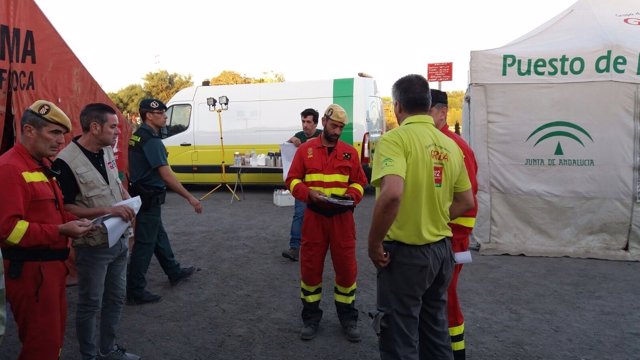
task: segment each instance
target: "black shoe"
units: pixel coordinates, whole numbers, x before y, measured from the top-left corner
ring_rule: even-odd
[[[161,301],[162,297],[159,295],[154,294],[145,290],[142,295],[143,296],[138,297],[132,296],[127,296],[127,300],[126,301],[127,305],[140,305],[150,303],[156,303]]]
[[[361,341],[361,337],[360,332],[357,327],[358,326],[354,324],[352,325],[348,325],[343,327],[344,334],[348,341],[356,343]]]
[[[185,267],[180,269],[179,273],[176,276],[169,279],[170,281],[171,286],[173,286],[177,285],[181,282],[195,273],[196,269],[193,265],[189,267]]]
[[[96,359],[99,360],[141,360],[141,357],[135,354],[130,353],[126,352],[126,349],[121,347],[116,344],[113,350],[108,353],[103,355],[99,354]]]
[[[313,339],[316,335],[318,330],[318,324],[305,324],[302,329],[300,335],[300,336],[302,340],[309,340]]]
[[[282,256],[291,260],[292,261],[298,261],[299,257],[299,249],[289,248],[289,249],[282,252]]]

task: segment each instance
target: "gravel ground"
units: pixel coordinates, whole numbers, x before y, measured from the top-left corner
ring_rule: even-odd
[[[148,273],[148,289],[165,297],[161,303],[138,306],[125,306],[118,343],[147,360],[244,359],[378,359],[376,336],[371,329],[367,313],[375,309],[375,271],[367,256],[366,241],[374,200],[373,194],[368,194],[356,211],[359,268],[357,302],[364,341],[357,344],[350,343],[342,336],[331,295],[333,273],[330,261],[326,263],[323,302],[324,316],[317,338],[306,343],[299,339],[300,321],[299,278],[297,264],[281,257],[280,252],[288,246],[288,236],[293,207],[276,207],[272,201],[272,187],[246,188],[246,200],[229,204],[230,193],[219,190],[204,201],[205,213],[197,216],[185,201],[175,194],[169,194],[163,210],[164,222],[178,260],[184,265],[195,265],[201,270],[181,285],[172,288],[154,258]],[[639,304],[640,263],[564,258],[544,258],[517,256],[483,256],[474,251],[473,263],[466,265],[458,285],[466,320],[466,342],[468,359],[640,359],[640,308]],[[77,289],[71,286],[68,290],[69,312],[66,340],[61,359],[80,359],[75,336],[75,307]],[[20,348],[15,325],[11,320],[0,348],[0,360],[16,359]],[[195,195],[202,196],[208,191],[208,187],[191,187]]]

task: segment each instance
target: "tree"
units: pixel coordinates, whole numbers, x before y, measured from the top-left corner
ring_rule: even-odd
[[[453,91],[448,93],[448,105],[449,109],[447,119],[447,123],[449,126],[453,126],[457,123],[462,125],[462,110],[464,98],[464,91]]]
[[[139,104],[142,100],[146,98],[151,97],[148,93],[144,91],[141,85],[137,84],[133,85],[130,85],[122,89],[117,92],[108,94],[109,97],[115,104],[120,110],[121,112],[127,116],[134,114],[138,114],[138,110]]]
[[[218,76],[211,78],[211,85],[223,85],[242,84],[246,84],[251,83],[249,78],[244,76],[237,72],[228,70],[224,70]]]
[[[285,81],[284,74],[280,73],[277,73],[273,71],[268,71],[270,72],[263,72],[263,77],[255,79],[253,79],[252,83],[272,83],[283,82]]]
[[[147,98],[156,98],[164,102],[166,102],[179,91],[187,87],[193,86],[191,75],[186,76],[175,73],[170,73],[164,69],[156,72],[150,72],[144,75],[144,85],[134,84],[130,85],[116,92],[107,94],[120,110],[124,114],[132,121],[138,114],[138,107],[141,100]],[[242,75],[234,71],[226,70],[221,72],[218,76],[211,79],[211,85],[245,84],[254,83],[262,83],[285,82],[284,74],[272,71],[263,72],[263,76],[259,78],[253,78]]]
[[[383,110],[385,118],[386,128],[387,131],[392,129],[398,127],[398,125],[393,108],[393,102],[391,97],[382,97],[383,103]]]
[[[125,115],[131,120],[138,115],[139,107],[139,103],[146,98],[157,98],[166,103],[175,93],[182,89],[193,85],[191,79],[191,75],[185,76],[174,73],[170,74],[165,70],[147,73],[144,78],[144,85],[134,84],[128,86],[114,93],[109,93],[108,96],[120,110]]]
[[[453,127],[457,123],[462,125],[462,106],[464,99],[464,91],[453,91],[448,93],[448,107],[447,124]],[[386,130],[390,130],[398,126],[393,109],[393,103],[391,97],[383,97],[383,106],[386,125]]]
[[[147,73],[144,78],[144,83],[143,88],[151,97],[156,98],[164,102],[166,102],[180,90],[193,85],[191,75],[185,76],[175,73],[170,74],[165,70],[159,70],[161,71]]]
[[[263,77],[259,78],[254,78],[248,77],[237,72],[228,70],[223,70],[218,76],[211,78],[211,85],[227,85],[240,84],[263,83],[267,83],[284,82],[285,80],[283,73],[276,73],[273,71],[263,72]]]

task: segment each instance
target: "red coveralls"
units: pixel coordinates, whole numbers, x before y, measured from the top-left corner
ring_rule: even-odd
[[[322,290],[322,275],[327,249],[330,249],[335,274],[334,299],[338,316],[343,327],[357,323],[358,314],[355,304],[356,278],[357,270],[355,248],[355,225],[352,208],[333,205],[320,205],[309,202],[308,195],[310,189],[321,191],[326,195],[350,195],[356,205],[361,201],[367,180],[360,163],[357,151],[351,146],[339,140],[331,153],[322,145],[321,136],[309,140],[298,148],[288,173],[286,184],[295,198],[307,203],[303,221],[300,254],[301,280],[301,298],[303,305],[302,318],[305,325],[318,324],[322,316],[322,311],[319,307]]]
[[[453,220],[449,223],[453,233],[452,240],[452,247],[454,252],[463,252],[468,250],[469,244],[469,238],[474,226],[478,208],[476,196],[477,192],[477,163],[473,152],[463,138],[448,129],[448,125],[446,123],[440,130],[454,141],[462,151],[464,155],[464,161],[472,187],[475,205],[473,209],[466,212],[460,217]],[[461,309],[457,293],[457,286],[458,278],[462,268],[462,264],[455,264],[453,276],[448,291],[448,309],[449,331],[455,360],[465,359],[464,326],[464,318]]]
[[[67,308],[65,288],[65,278],[68,272],[63,259],[42,261],[25,260],[16,279],[15,261],[10,260],[12,250],[14,255],[18,252],[23,256],[62,257],[64,253],[68,253],[68,238],[59,234],[58,226],[76,217],[64,211],[62,193],[55,179],[47,176],[42,167],[31,156],[24,146],[19,143],[0,157],[0,200],[0,244],[4,259],[3,263],[6,282],[6,295],[16,320],[22,347],[19,360],[51,360],[59,358],[64,338]]]

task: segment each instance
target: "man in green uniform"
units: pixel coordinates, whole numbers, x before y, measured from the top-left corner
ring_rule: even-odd
[[[202,212],[202,206],[199,200],[189,193],[176,178],[168,163],[166,149],[160,138],[160,129],[166,125],[167,117],[165,113],[167,106],[158,99],[146,99],[141,101],[139,112],[144,124],[132,135],[129,144],[129,168],[131,184],[129,191],[134,195],[140,196],[142,200],[142,207],[136,217],[135,240],[131,256],[127,280],[127,303],[132,305],[159,302],[162,297],[146,290],[146,281],[145,276],[150,263],[151,257],[155,254],[164,272],[169,278],[171,285],[175,285],[195,273],[195,267],[181,267],[175,258],[166,232],[162,224],[161,211],[161,206],[164,202],[167,187],[186,199],[198,214]]]

